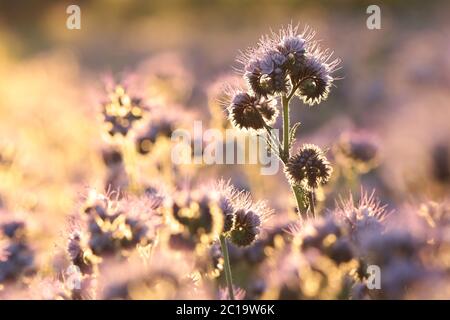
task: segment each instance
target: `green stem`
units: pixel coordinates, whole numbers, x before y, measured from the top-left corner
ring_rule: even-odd
[[[309,209],[310,209],[312,214],[314,215],[312,216],[315,216],[314,199],[314,190],[310,191],[308,196],[309,198]]]
[[[287,98],[284,94],[282,97],[283,117],[283,147],[282,154],[280,151],[280,157],[285,165],[289,159],[289,147],[290,143],[289,138],[290,123],[289,116],[289,108],[290,100],[293,96],[293,92],[295,92],[294,88]],[[297,204],[298,213],[300,216],[306,212],[308,206],[305,203],[303,194],[300,186],[292,185],[291,187],[296,200]]]
[[[220,235],[220,242],[223,255],[224,259],[224,268],[228,290],[230,300],[235,300],[233,287],[233,283],[231,269],[229,257],[228,249],[225,237],[222,235]]]
[[[296,199],[297,205],[298,213],[300,217],[307,211],[308,207],[305,201],[301,187],[294,185],[292,186],[292,190]]]
[[[284,95],[282,96],[283,118],[283,149],[282,160],[283,158],[286,163],[288,161],[289,157],[289,131],[290,127],[289,112],[289,102],[290,102],[289,98]]]

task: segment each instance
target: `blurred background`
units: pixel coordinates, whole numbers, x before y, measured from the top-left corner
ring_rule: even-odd
[[[102,161],[101,118],[99,108],[105,75],[130,74],[137,77],[147,99],[158,101],[169,112],[172,105],[194,114],[193,118],[208,120],[217,116],[211,109],[217,89],[214,85],[233,74],[239,50],[255,45],[260,36],[290,23],[311,26],[324,46],[332,49],[335,56],[342,59],[342,67],[335,75],[339,78],[325,103],[309,108],[296,101],[292,107],[293,121],[301,121],[303,125],[298,134],[298,143],[312,142],[331,150],[339,137],[347,132],[363,131],[378,141],[379,162],[360,176],[362,185],[369,190],[375,188],[382,200],[393,208],[418,199],[439,199],[448,194],[450,183],[450,3],[446,1],[378,1],[381,11],[381,30],[368,30],[366,9],[373,1],[344,0],[340,1],[187,1],[55,1],[0,1],[0,209],[33,215],[28,221],[36,226],[37,237],[46,240],[35,244],[50,249],[86,186],[100,186],[107,171]],[[205,178],[229,178],[237,185],[250,190],[259,198],[267,198],[274,209],[285,209],[284,195],[291,198],[282,171],[277,179],[255,175],[256,170],[221,168],[200,168],[195,175]],[[66,7],[76,3],[81,9],[81,30],[68,30]],[[52,255],[51,249],[42,253]]]

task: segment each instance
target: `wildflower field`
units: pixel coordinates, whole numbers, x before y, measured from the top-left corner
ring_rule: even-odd
[[[0,299],[151,299],[292,300],[315,299],[450,299],[450,41],[450,3],[443,1],[386,1],[374,7],[367,1],[177,1],[98,1],[72,3],[49,1],[5,1],[0,4],[0,250]]]

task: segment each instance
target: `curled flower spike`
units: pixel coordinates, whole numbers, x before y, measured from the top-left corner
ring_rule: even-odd
[[[299,79],[299,86],[296,94],[302,99],[303,103],[310,105],[318,104],[327,98],[333,79],[330,75],[330,73],[327,69],[326,65],[323,64],[314,57],[306,57],[304,62],[297,75]]]
[[[245,72],[244,77],[252,90],[256,95],[265,96],[278,94],[287,92],[288,88],[287,71],[285,66],[287,61],[283,55],[275,51],[270,51],[260,58],[257,58],[249,62],[245,67]]]
[[[260,232],[261,220],[257,214],[250,210],[247,211],[242,209],[235,212],[232,230],[230,232],[229,239],[234,245],[241,247],[245,247],[251,245],[256,239]]]
[[[276,107],[276,100],[272,100],[261,97],[253,96],[247,93],[239,92],[233,97],[231,104],[228,106],[229,118],[234,126],[240,129],[248,129],[259,130],[271,125],[274,123],[278,115],[278,110]]]
[[[309,144],[305,144],[298,153],[290,158],[286,166],[286,174],[291,182],[296,185],[303,185],[308,189],[312,190],[323,184],[326,184],[330,178],[332,172],[332,168],[329,162],[324,155],[322,150],[315,145]]]
[[[333,53],[328,50],[322,50],[318,44],[315,41],[310,47],[302,62],[291,76],[292,81],[298,86],[296,93],[302,100],[306,104],[311,105],[318,104],[327,98],[331,87],[335,79],[332,75],[338,68],[340,61],[341,60],[337,59],[330,61]]]
[[[251,48],[241,53],[237,60],[244,66],[244,77],[252,91],[259,96],[270,96],[286,94],[293,84],[292,74],[297,72],[303,62],[307,44],[315,34],[307,28],[299,35],[298,28],[291,25],[287,28],[281,30],[278,34],[273,33],[269,36],[262,37],[255,48]]]

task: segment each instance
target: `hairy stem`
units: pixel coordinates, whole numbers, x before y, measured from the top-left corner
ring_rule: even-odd
[[[290,102],[289,98],[284,95],[282,96],[283,118],[283,149],[282,160],[283,158],[285,163],[288,161],[289,157],[289,131],[290,127],[289,112],[289,102]]]
[[[289,114],[289,108],[290,100],[295,92],[296,86],[288,96],[282,95],[283,119],[283,149],[280,153],[280,157],[285,165],[289,159],[289,147],[290,143],[289,138],[290,125]],[[291,185],[292,190],[296,200],[298,212],[300,216],[306,213],[307,207],[304,200],[303,193],[300,186]]]
[[[224,259],[224,268],[226,279],[227,286],[230,300],[235,300],[234,293],[232,276],[230,263],[228,249],[225,237],[222,235],[220,235],[220,242],[223,255]]]
[[[314,199],[314,190],[310,191],[308,195],[309,199],[309,209],[310,209],[312,214],[314,215],[312,216],[315,216]]]
[[[294,194],[296,200],[298,213],[301,218],[303,214],[305,214],[308,208],[307,204],[306,204],[304,196],[300,186],[292,185],[292,190]]]

